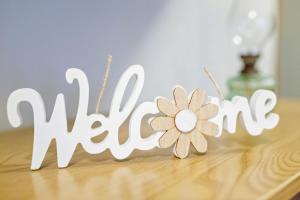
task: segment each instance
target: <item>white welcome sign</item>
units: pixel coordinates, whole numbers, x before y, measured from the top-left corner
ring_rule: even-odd
[[[59,168],[67,167],[71,159],[77,145],[80,143],[86,152],[93,154],[97,154],[109,149],[116,159],[125,159],[132,153],[134,149],[145,150],[149,150],[157,147],[161,147],[159,141],[164,133],[163,131],[154,131],[152,135],[147,138],[141,138],[141,123],[144,116],[148,114],[158,114],[160,111],[157,105],[157,101],[144,102],[136,106],[137,101],[141,93],[144,82],[144,71],[142,66],[138,65],[132,65],[124,72],[116,86],[108,116],[101,114],[87,114],[89,99],[89,85],[88,80],[84,72],[74,67],[66,71],[66,81],[71,84],[75,79],[79,85],[79,103],[74,125],[70,133],[67,129],[67,121],[65,101],[63,94],[58,94],[56,100],[50,120],[46,121],[46,113],[43,99],[39,93],[33,89],[25,88],[14,91],[8,98],[7,107],[7,113],[10,124],[14,127],[19,127],[22,123],[22,117],[19,112],[18,107],[21,102],[27,102],[32,106],[34,117],[34,136],[31,169],[36,170],[40,168],[52,139],[56,139],[57,153],[57,160]],[[247,131],[252,135],[260,135],[264,129],[271,129],[276,126],[279,120],[279,116],[274,113],[270,113],[276,104],[276,96],[272,91],[260,90],[253,94],[249,104],[245,97],[235,97],[232,102],[228,101],[222,101],[215,97],[210,97],[205,100],[206,103],[217,105],[218,111],[209,121],[217,125],[218,129],[216,137],[220,136],[224,127],[230,134],[235,132],[237,116],[240,113],[242,123]],[[119,135],[119,128],[130,115],[132,114],[129,120],[129,137],[125,143],[120,144],[118,139]],[[125,90],[129,81],[133,76],[137,77],[133,90],[124,107],[121,109],[121,104]],[[93,137],[103,134],[107,131],[107,136],[100,142],[96,143],[92,141]],[[102,124],[98,127],[92,129],[92,125],[97,122]]]

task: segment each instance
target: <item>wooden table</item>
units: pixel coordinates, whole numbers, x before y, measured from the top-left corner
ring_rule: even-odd
[[[300,101],[282,100],[275,111],[280,113],[281,119],[278,127],[257,137],[251,137],[240,129],[237,133],[232,135],[224,133],[221,138],[208,138],[209,146],[207,155],[197,155],[194,150],[187,159],[179,160],[172,155],[172,149],[157,149],[147,152],[136,151],[130,158],[124,161],[117,161],[107,152],[97,155],[88,155],[79,147],[74,155],[70,167],[63,169],[57,169],[56,162],[56,152],[53,142],[47,154],[41,170],[35,171],[30,171],[32,143],[32,129],[26,129],[8,132],[0,134],[0,199],[128,199],[271,199],[287,199],[293,197],[300,189]],[[127,127],[123,127],[123,134],[126,134]]]

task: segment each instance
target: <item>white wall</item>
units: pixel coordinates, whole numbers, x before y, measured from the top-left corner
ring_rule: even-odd
[[[68,67],[79,67],[85,71],[89,79],[91,96],[90,105],[90,111],[94,110],[96,98],[108,52],[113,55],[113,64],[107,92],[104,99],[103,107],[107,110],[115,84],[123,71],[131,64],[141,64],[145,67],[146,77],[144,89],[140,101],[151,100],[156,96],[171,96],[171,90],[174,84],[181,84],[189,90],[198,87],[206,88],[210,95],[216,95],[212,85],[202,71],[203,66],[208,67],[226,90],[225,82],[229,76],[236,74],[240,66],[236,51],[229,40],[226,19],[230,5],[229,1],[209,0],[189,0],[185,1],[177,0],[163,1],[159,0],[145,1],[89,1],[85,3],[79,0],[71,1],[17,1],[1,0],[0,6],[0,129],[10,129],[6,115],[6,101],[8,96],[13,90],[24,87],[31,87],[40,92],[45,101],[48,116],[52,110],[57,93],[63,92],[66,98],[69,117],[74,116],[78,99],[78,92],[77,85],[68,85],[65,80],[65,72]],[[266,67],[261,70],[273,74],[276,63],[276,37],[273,37],[267,47],[259,64]],[[21,106],[26,125],[32,124],[32,114],[30,106]],[[276,4],[273,0],[271,5],[275,8]]]
[[[294,0],[286,0],[281,2],[281,19],[280,42],[280,53],[281,51],[280,58],[280,89],[281,95],[291,97],[300,97],[300,81],[299,77],[300,71],[300,58],[299,54],[300,46],[300,37],[299,39],[300,31],[299,21],[300,19],[300,14],[299,10],[300,6],[300,1]]]

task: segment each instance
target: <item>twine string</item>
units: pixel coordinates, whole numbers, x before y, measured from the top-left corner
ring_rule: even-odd
[[[101,104],[101,101],[105,91],[108,80],[110,69],[112,61],[112,57],[113,56],[109,55],[107,61],[106,67],[105,68],[105,72],[103,78],[102,85],[101,85],[97,100],[96,109],[96,113],[99,113]]]
[[[214,77],[212,75],[207,69],[208,68],[204,67],[204,70],[208,77],[212,82],[218,94],[220,99],[223,101],[224,101],[225,97],[224,99],[224,95],[218,83]]]
[[[101,105],[101,101],[105,91],[107,84],[109,76],[111,66],[112,62],[112,57],[113,56],[109,55],[107,61],[107,63],[105,68],[105,72],[103,78],[102,84],[100,88],[97,100],[96,109],[96,113],[99,113]],[[222,100],[226,99],[224,97],[224,95],[218,83],[211,73],[210,73],[206,67],[203,67],[204,71],[213,84],[218,94],[220,99]]]

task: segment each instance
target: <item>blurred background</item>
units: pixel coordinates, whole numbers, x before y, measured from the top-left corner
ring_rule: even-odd
[[[174,84],[180,84],[190,91],[199,87],[206,89],[211,97],[217,94],[211,82],[203,72],[203,67],[207,67],[221,85],[222,90],[229,99],[235,95],[250,95],[256,88],[268,88],[276,91],[281,98],[298,98],[300,94],[300,82],[298,77],[300,73],[300,27],[299,23],[300,19],[300,0],[233,0],[229,1],[209,0],[151,0],[134,0],[120,1],[112,0],[94,1],[66,0],[40,1],[34,0],[22,1],[0,0],[0,130],[10,129],[6,114],[6,102],[9,95],[13,90],[26,87],[32,88],[38,91],[44,99],[48,117],[52,112],[56,96],[60,92],[65,94],[68,115],[70,119],[76,115],[78,99],[78,84],[69,85],[65,79],[65,71],[72,67],[78,67],[86,73],[90,84],[90,113],[95,110],[96,100],[102,79],[108,54],[114,56],[107,89],[103,98],[102,111],[107,113],[115,86],[120,76],[129,65],[140,64],[145,67],[145,85],[139,101],[151,101],[157,96],[171,97],[171,90]],[[29,105],[23,104],[21,108],[26,127],[32,125],[32,112]]]

